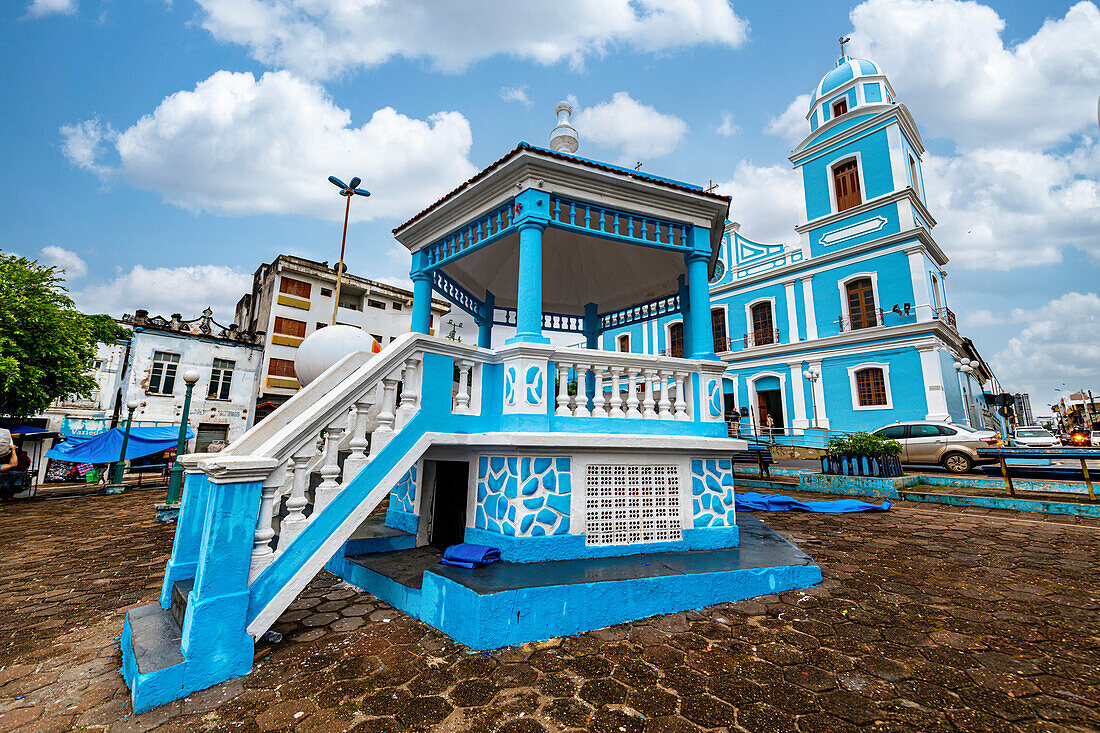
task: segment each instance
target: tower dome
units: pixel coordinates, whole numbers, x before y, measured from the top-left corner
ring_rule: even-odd
[[[827,95],[853,79],[866,76],[881,76],[882,72],[877,65],[870,60],[844,56],[837,60],[835,67],[824,76],[814,89],[811,99],[811,106],[821,97]]]

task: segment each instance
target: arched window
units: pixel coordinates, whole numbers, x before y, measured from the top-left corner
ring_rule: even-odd
[[[846,290],[850,328],[852,330],[867,328],[879,325],[872,281],[870,277],[861,277],[847,283]]]
[[[682,322],[678,322],[670,325],[669,330],[669,352],[672,357],[684,358],[684,346],[683,331],[684,327]]]
[[[725,313],[725,308],[715,308],[711,310],[714,352],[719,353],[730,350],[728,342]]]
[[[888,402],[885,380],[883,369],[878,367],[866,367],[855,372],[855,380],[859,407],[886,406]]]
[[[775,343],[774,320],[770,300],[752,305],[751,312],[753,331],[753,345],[761,345]]]
[[[858,166],[856,159],[850,159],[833,166],[833,177],[837,211],[841,212],[860,205],[862,201],[860,192]]]
[[[630,352],[630,338],[629,334],[623,334],[618,337],[618,352]]]

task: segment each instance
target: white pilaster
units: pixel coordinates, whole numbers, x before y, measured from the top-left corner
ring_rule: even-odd
[[[826,387],[826,383],[821,361],[812,361],[807,364],[811,371],[815,371],[822,374],[817,385],[810,384],[812,395],[812,403],[814,407],[814,416],[816,427],[826,429],[830,427],[824,400],[824,395]]]
[[[923,249],[918,247],[906,251],[908,259],[914,296],[914,303],[917,321],[924,322],[933,320],[933,308],[928,277]]]
[[[799,340],[799,332],[797,318],[797,309],[795,299],[795,281],[784,282],[789,334],[789,343],[797,343]]]
[[[942,421],[951,420],[947,405],[945,388],[940,367],[939,347],[932,345],[918,347],[921,363],[923,379],[928,408],[928,412],[925,417],[926,420]]]
[[[818,339],[817,325],[812,283],[813,275],[800,278],[803,288],[805,307],[806,331],[806,340],[810,341]]]
[[[810,427],[806,412],[803,371],[801,361],[797,362],[789,362],[791,377],[793,403],[793,419],[792,424],[794,435],[802,434],[805,428]]]

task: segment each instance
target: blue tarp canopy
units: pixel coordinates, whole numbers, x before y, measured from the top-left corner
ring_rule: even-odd
[[[124,434],[123,428],[117,427],[84,439],[67,438],[66,442],[48,451],[45,457],[77,463],[111,463],[119,460]],[[157,453],[177,446],[179,428],[175,425],[161,427],[131,427],[125,458],[130,459],[137,458]],[[187,440],[193,439],[196,435],[188,426],[187,433]]]
[[[762,494],[755,492],[743,492],[735,496],[735,507],[737,511],[749,512],[758,510],[771,511],[783,511],[798,510],[811,512],[840,513],[870,511],[888,511],[892,505],[887,500],[880,505],[849,499],[826,501],[803,502],[787,496],[775,494]]]

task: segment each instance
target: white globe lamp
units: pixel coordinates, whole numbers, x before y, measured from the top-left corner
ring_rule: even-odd
[[[333,325],[315,331],[299,345],[295,359],[295,369],[298,381],[303,386],[307,385],[347,355],[359,351],[372,352],[374,340],[370,335],[358,328],[346,325]]]

